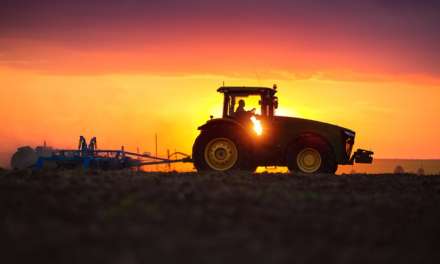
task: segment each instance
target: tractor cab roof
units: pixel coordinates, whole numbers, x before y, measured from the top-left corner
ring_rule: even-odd
[[[250,95],[263,95],[267,94],[271,96],[272,96],[277,92],[276,87],[275,85],[274,88],[262,87],[253,87],[225,86],[221,86],[217,91],[221,93],[245,96]]]

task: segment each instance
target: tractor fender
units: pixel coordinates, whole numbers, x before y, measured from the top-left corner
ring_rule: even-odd
[[[326,144],[335,155],[334,145],[330,143],[332,142],[326,138],[328,137],[316,132],[307,131],[307,132],[304,131],[297,135],[294,139],[289,142],[287,146],[291,146],[301,141],[302,140],[306,140],[311,138],[315,138],[320,140]],[[286,147],[285,154],[287,154],[287,149]]]

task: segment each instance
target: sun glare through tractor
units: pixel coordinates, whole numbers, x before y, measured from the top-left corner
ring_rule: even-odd
[[[253,124],[253,128],[255,132],[258,136],[262,135],[263,131],[262,124],[261,126],[261,121],[259,120],[254,116],[253,117],[252,115],[251,120]]]

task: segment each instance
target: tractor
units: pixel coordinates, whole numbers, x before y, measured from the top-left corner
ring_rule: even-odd
[[[224,95],[222,118],[212,118],[198,128],[200,132],[193,145],[193,160],[195,168],[200,172],[213,171],[221,171],[225,172],[234,170],[255,171],[258,166],[287,166],[290,172],[307,174],[322,173],[335,173],[339,165],[351,165],[355,163],[372,163],[374,153],[370,151],[359,149],[352,154],[353,147],[355,140],[355,132],[342,127],[322,122],[293,117],[277,116],[275,111],[278,107],[277,88],[274,84],[274,88],[260,87],[239,87],[223,86],[216,90]],[[258,102],[258,110],[245,112],[245,115],[238,116],[236,110],[238,101],[251,99]]]

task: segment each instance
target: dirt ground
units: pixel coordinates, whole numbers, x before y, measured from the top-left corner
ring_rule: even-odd
[[[338,176],[330,175],[296,176],[280,174],[253,174],[237,173],[233,175],[215,174],[201,176],[194,173],[166,173],[104,172],[86,173],[78,171],[33,173],[1,171],[0,176],[0,238],[1,258],[7,263],[25,262],[32,263],[230,263],[440,263],[440,176],[390,175],[354,175]]]

